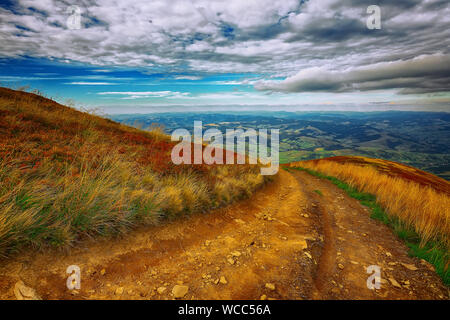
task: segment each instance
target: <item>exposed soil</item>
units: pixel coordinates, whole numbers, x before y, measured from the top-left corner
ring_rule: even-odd
[[[13,286],[20,280],[33,289],[44,299],[173,299],[172,289],[176,284],[189,287],[183,299],[440,299],[449,299],[449,291],[428,264],[408,256],[407,249],[386,226],[370,218],[368,210],[328,181],[313,177],[304,172],[281,171],[275,182],[262,189],[249,199],[206,214],[199,214],[169,222],[159,226],[137,230],[120,239],[84,241],[67,252],[23,253],[0,263],[0,299],[16,299]],[[67,268],[72,264],[81,268],[81,289],[73,291],[66,288]],[[372,265],[381,266],[381,289],[368,290],[366,267]]]

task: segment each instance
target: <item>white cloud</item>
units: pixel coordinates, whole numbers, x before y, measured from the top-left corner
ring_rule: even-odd
[[[108,95],[127,96],[120,99],[134,99],[157,98],[171,98],[186,97],[190,94],[185,92],[167,91],[137,91],[119,92],[113,91],[115,92],[100,92],[96,94],[101,95]]]
[[[310,75],[319,76],[385,62],[410,59],[439,52],[450,55],[450,5],[440,0],[404,0],[381,4],[382,10],[382,29],[372,33],[365,27],[366,9],[370,1],[356,0],[348,1],[326,0],[301,2],[296,0],[275,1],[271,0],[174,0],[169,3],[165,0],[152,0],[117,1],[113,0],[54,1],[17,0],[13,11],[0,7],[0,41],[2,45],[0,57],[15,58],[23,56],[56,59],[70,63],[79,62],[100,66],[97,72],[103,72],[101,66],[123,66],[136,67],[150,72],[197,73],[260,73],[270,77],[276,75],[288,78],[286,85],[293,80],[298,70],[309,70]],[[66,25],[68,17],[67,7],[72,4],[80,6],[82,14],[82,30],[69,30]]]
[[[402,88],[404,93],[417,93],[450,91],[450,55],[441,55],[427,55],[404,61],[383,62],[370,65],[351,68],[344,70],[329,70],[325,68],[307,68],[288,78],[282,81],[260,81],[255,84],[255,88],[261,90],[287,92],[309,92],[318,91],[339,92],[354,91],[385,90],[391,88]]]
[[[190,76],[184,75],[186,76],[177,76],[173,79],[180,80],[190,80],[194,81],[195,80],[199,80],[203,79],[203,77],[197,76]]]
[[[118,85],[118,83],[102,82],[69,82],[64,84],[79,85]]]

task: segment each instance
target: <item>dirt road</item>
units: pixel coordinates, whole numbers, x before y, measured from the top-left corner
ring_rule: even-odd
[[[0,299],[15,299],[14,286],[20,279],[43,299],[173,299],[175,294],[187,299],[449,299],[449,292],[428,264],[408,256],[407,249],[386,226],[369,218],[369,212],[355,200],[327,181],[318,179],[303,172],[281,170],[275,182],[256,193],[252,198],[213,212],[195,215],[159,226],[137,230],[120,239],[84,242],[67,252],[25,253],[7,261],[0,262]],[[67,268],[72,264],[81,268],[81,290],[69,291],[66,286]],[[377,264],[381,269],[381,289],[368,290],[366,267]]]

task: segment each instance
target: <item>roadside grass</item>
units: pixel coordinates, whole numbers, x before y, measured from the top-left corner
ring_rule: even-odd
[[[448,267],[449,263],[450,255],[443,241],[431,241],[424,242],[420,236],[413,228],[409,227],[397,217],[389,215],[378,203],[375,195],[359,191],[357,189],[333,176],[329,176],[320,172],[306,168],[300,167],[284,167],[288,171],[291,169],[304,171],[311,175],[331,181],[335,185],[346,192],[349,196],[358,200],[363,205],[371,209],[371,218],[378,220],[390,227],[399,238],[403,240],[405,244],[409,247],[409,255],[414,256],[427,261],[434,266],[437,274],[442,278],[443,282],[446,286],[450,286],[450,271]]]
[[[123,125],[101,117],[67,107],[35,94],[0,88],[0,257],[7,257],[25,247],[39,249],[47,247],[68,247],[87,237],[110,236],[123,233],[138,225],[151,225],[163,220],[207,211],[249,196],[257,189],[269,181],[272,177],[260,175],[260,165],[174,165],[170,157],[174,144],[159,126],[145,131]]]

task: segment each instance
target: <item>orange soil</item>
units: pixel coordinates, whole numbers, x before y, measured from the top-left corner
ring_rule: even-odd
[[[190,289],[184,299],[259,299],[263,297],[278,299],[449,299],[449,292],[428,264],[408,256],[406,246],[399,241],[386,226],[370,218],[366,209],[328,181],[315,178],[303,172],[289,172],[282,170],[275,182],[256,193],[252,198],[206,214],[199,214],[160,226],[141,229],[120,239],[84,242],[66,252],[25,253],[0,264],[0,299],[15,299],[13,289],[15,283],[20,279],[33,288],[45,299],[173,299],[172,287],[177,284],[187,285]],[[72,293],[66,287],[66,267],[76,264],[81,268],[81,290]],[[366,285],[368,275],[365,268],[370,265],[379,265],[382,271],[382,284],[380,290],[369,290]],[[221,277],[225,277],[226,283],[218,282]],[[265,286],[273,283],[274,290]],[[322,195],[315,194],[314,190],[320,190]],[[167,289],[158,294],[160,287]]]

